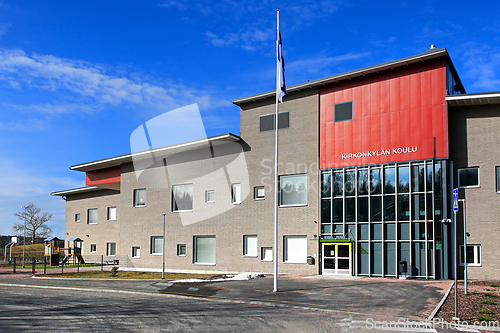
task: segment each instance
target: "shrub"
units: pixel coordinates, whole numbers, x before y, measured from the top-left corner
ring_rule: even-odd
[[[480,321],[494,321],[494,319],[490,318],[489,318],[481,315],[477,317],[477,320]]]
[[[479,310],[479,313],[484,314],[494,314],[494,312],[490,310]]]
[[[481,302],[483,304],[491,305],[495,305],[495,302],[490,300],[486,300]]]
[[[489,297],[493,297],[491,298],[496,297],[496,295],[491,293],[485,293],[482,295]]]
[[[117,266],[113,266],[111,270],[111,276],[116,277],[118,272],[118,268]]]
[[[493,284],[491,285],[490,286],[490,287],[497,288],[499,287],[499,285]]]

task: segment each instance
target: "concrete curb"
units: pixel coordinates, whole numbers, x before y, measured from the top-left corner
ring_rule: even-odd
[[[442,306],[446,300],[451,290],[454,285],[454,280],[450,285],[450,286],[445,294],[439,303],[430,315],[427,320],[433,320],[435,316]]]

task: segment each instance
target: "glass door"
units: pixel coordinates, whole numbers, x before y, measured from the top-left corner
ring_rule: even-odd
[[[322,247],[323,249],[322,253],[322,257],[323,267],[322,274],[329,275],[351,275],[352,261],[352,243],[323,243]]]

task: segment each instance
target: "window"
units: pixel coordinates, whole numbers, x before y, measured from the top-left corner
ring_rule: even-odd
[[[275,128],[275,113],[267,115],[260,116],[259,121],[259,132],[264,132],[273,131]],[[285,129],[290,127],[290,124],[289,113],[287,110],[286,112],[282,112],[278,113],[279,125],[279,129]]]
[[[285,245],[284,254],[284,263],[307,263],[307,236],[284,236],[284,247]]]
[[[98,220],[98,210],[96,209],[88,209],[88,213],[87,222],[89,224],[97,224]]]
[[[264,261],[271,261],[273,260],[273,256],[272,247],[262,247],[261,250],[261,260]]]
[[[206,264],[215,265],[216,251],[216,240],[215,236],[194,236],[194,264]]]
[[[215,201],[215,191],[213,190],[207,190],[205,193],[205,202],[208,203],[214,203]]]
[[[235,204],[240,204],[241,202],[241,184],[232,184],[232,203]]]
[[[302,174],[300,175],[280,176],[280,206],[307,205],[307,174]]]
[[[92,253],[96,253],[96,244],[90,244],[90,252]]]
[[[116,207],[108,207],[107,210],[107,220],[116,220]]]
[[[177,256],[186,256],[186,245],[184,244],[177,244]]]
[[[146,206],[146,189],[136,189],[138,190],[134,190],[134,206],[137,207]]]
[[[140,258],[140,247],[132,247],[132,258]]]
[[[106,255],[109,256],[115,256],[116,254],[116,243],[107,243],[107,248]]]
[[[264,200],[265,198],[265,187],[263,186],[257,186],[255,187],[254,188],[254,200]]]
[[[192,211],[193,207],[193,184],[187,184],[183,185],[172,185],[172,212],[187,211]]]
[[[81,221],[80,214],[78,213],[76,214],[75,215],[75,222],[80,222]]]
[[[244,256],[255,257],[257,257],[258,253],[257,254],[258,249],[257,244],[257,236],[255,235],[244,235],[244,241],[243,252]]]
[[[163,237],[161,236],[152,236],[151,239],[151,254],[163,254]]]
[[[468,245],[467,244],[466,249],[467,266],[480,266],[481,264],[481,245]],[[464,246],[460,244],[460,265],[463,266],[464,264]]]
[[[500,192],[500,167],[496,167],[495,169],[496,173],[496,190],[499,194]]]
[[[479,169],[478,167],[474,167],[472,168],[468,168],[458,169],[458,186],[462,188],[467,187],[479,187]]]
[[[334,122],[337,122],[348,121],[353,119],[352,108],[352,101],[348,102],[340,103],[335,104],[334,109]]]

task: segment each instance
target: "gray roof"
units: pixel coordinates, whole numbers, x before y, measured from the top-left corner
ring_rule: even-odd
[[[375,73],[377,73],[383,70],[391,69],[402,66],[407,66],[411,64],[444,56],[448,58],[450,64],[450,68],[456,75],[456,71],[452,63],[446,48],[434,49],[430,49],[423,53],[416,55],[396,60],[343,73],[291,86],[287,87],[287,93],[295,92],[319,86],[324,86],[331,83],[336,83],[340,81]],[[233,100],[233,103],[240,106],[245,103],[252,102],[261,99],[265,99],[271,97],[275,97],[275,90]],[[456,76],[459,84],[462,85],[457,74]]]
[[[488,92],[486,93],[478,93],[466,94],[454,95],[446,96],[445,99],[450,106],[458,106],[477,105],[500,104],[500,92]]]

